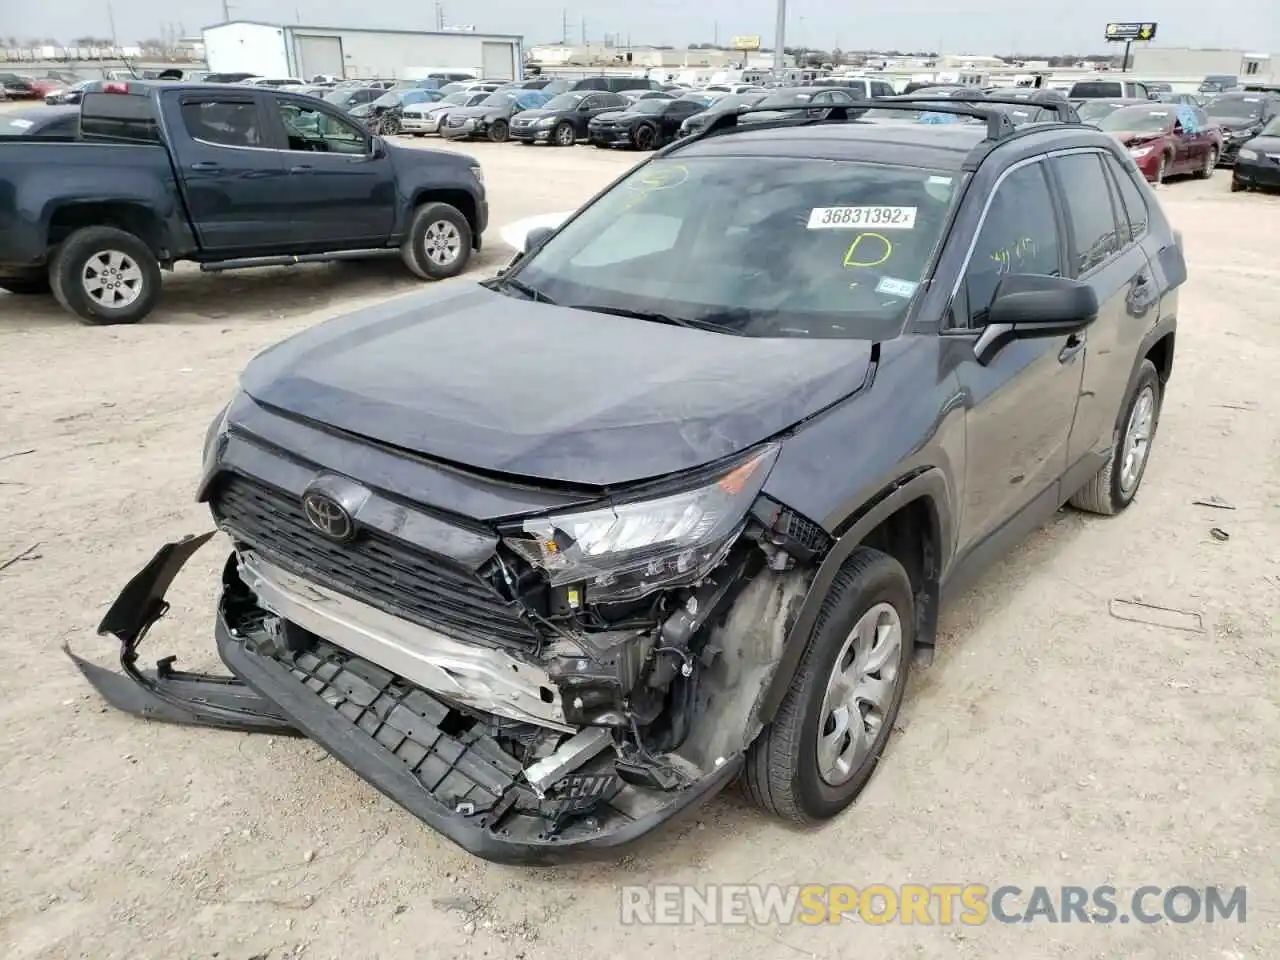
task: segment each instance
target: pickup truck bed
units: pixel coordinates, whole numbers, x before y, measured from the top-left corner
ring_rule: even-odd
[[[0,143],[0,286],[15,293],[52,292],[66,308],[89,323],[135,322],[151,311],[159,294],[160,272],[185,259],[210,270],[398,254],[421,279],[440,279],[462,272],[487,223],[487,204],[479,164],[465,155],[399,147],[372,136],[335,108],[313,99],[263,88],[212,85],[130,82],[84,96],[80,140],[65,141],[13,138]]]

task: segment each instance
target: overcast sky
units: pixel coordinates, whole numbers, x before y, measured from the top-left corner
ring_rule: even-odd
[[[927,49],[974,53],[1039,52],[1102,52],[1108,45],[1100,40],[1108,20],[1158,20],[1158,45],[1238,48],[1280,54],[1280,4],[1275,0],[1229,0],[1221,4],[1192,0],[1077,0],[1065,3],[1030,0],[898,0],[880,5],[838,0],[790,0],[787,43],[818,47]],[[572,42],[580,41],[583,16],[588,40],[600,40],[608,32],[637,43],[683,44],[727,39],[735,35],[761,35],[768,46],[773,40],[776,7],[774,0],[522,0],[443,0],[447,24],[474,24],[479,32],[522,34],[528,43],[559,39],[566,9]],[[232,18],[301,23],[317,26],[361,26],[404,29],[432,29],[435,23],[434,0],[384,0],[376,4],[353,0],[229,0]],[[190,35],[223,18],[221,0],[113,0],[116,35],[122,44],[182,28]],[[110,35],[106,0],[62,0],[48,4],[0,0],[1,6],[22,12],[19,18],[0,18],[0,34],[21,29],[21,38],[50,36],[65,40],[85,34]]]

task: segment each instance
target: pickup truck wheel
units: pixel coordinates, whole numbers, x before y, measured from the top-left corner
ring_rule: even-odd
[[[53,292],[62,306],[89,324],[116,324],[137,322],[151,312],[158,298],[161,284],[160,266],[151,249],[135,235],[112,227],[87,227],[73,232],[61,245],[50,268]]]
[[[1144,358],[1134,389],[1125,406],[1123,416],[1116,429],[1116,439],[1110,459],[1090,481],[1070,498],[1070,504],[1080,510],[1108,516],[1120,513],[1133,501],[1142,480],[1158,423],[1161,397],[1161,385],[1155,366]]]
[[[800,823],[813,823],[832,818],[850,805],[870,779],[889,738],[903,698],[914,639],[916,621],[912,586],[905,570],[895,558],[876,550],[861,547],[845,563],[828,591],[797,672],[773,722],[764,729],[748,751],[743,776],[744,791],[759,806],[781,818]]]
[[[446,203],[435,202],[425,204],[416,210],[409,232],[401,248],[402,257],[406,265],[415,275],[425,280],[440,280],[458,275],[466,267],[472,248],[472,232],[464,215],[454,207]]]
[[[0,289],[15,295],[45,295],[51,292],[51,283],[47,276],[38,276],[33,277],[13,278],[0,279]]]

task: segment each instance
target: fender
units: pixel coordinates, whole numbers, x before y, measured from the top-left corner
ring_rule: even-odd
[[[931,505],[938,534],[939,554],[936,563],[939,570],[944,569],[951,551],[953,532],[950,485],[940,469],[928,468],[922,472],[901,480],[885,490],[858,514],[825,556],[806,593],[795,621],[789,631],[777,668],[762,698],[758,718],[762,724],[770,724],[781,704],[795,675],[824,600],[838,572],[855,550],[878,525],[908,503],[924,497]],[[939,599],[939,576],[926,585],[927,601],[919,615],[916,644],[932,648],[936,633]]]
[[[1137,351],[1117,416],[1116,424],[1113,428],[1113,443],[1118,442],[1119,431],[1123,428],[1120,421],[1123,417],[1130,398],[1135,390],[1142,362],[1157,342],[1167,335],[1176,335],[1177,321],[1176,316],[1162,316],[1145,334]],[[1168,360],[1167,370],[1159,370],[1162,387],[1167,384],[1172,372],[1173,358],[1171,354]]]

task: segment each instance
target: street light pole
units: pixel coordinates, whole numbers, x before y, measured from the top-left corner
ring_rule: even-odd
[[[786,18],[786,0],[777,0],[777,16],[775,32],[774,68],[775,74],[780,75],[784,67],[784,53]]]

